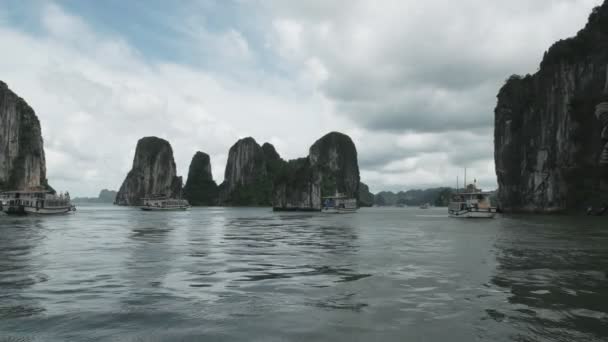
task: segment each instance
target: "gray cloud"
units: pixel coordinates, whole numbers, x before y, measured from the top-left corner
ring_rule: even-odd
[[[248,136],[273,143],[284,159],[306,155],[308,147],[327,131],[336,130],[349,134],[357,145],[363,180],[375,191],[452,185],[465,165],[484,188],[494,188],[492,125],[496,91],[510,74],[534,72],[545,49],[555,40],[574,34],[584,23],[591,8],[601,0],[560,0],[493,2],[461,0],[456,7],[453,1],[385,1],[381,6],[371,1],[348,0],[324,1],[255,0],[234,2],[222,7],[191,4],[169,7],[175,11],[150,14],[164,33],[147,41],[161,44],[171,61],[145,55],[117,30],[97,30],[88,20],[52,4],[41,6],[40,18],[29,19],[41,23],[41,31],[34,35],[4,22],[0,8],[0,46],[11,46],[0,57],[0,73],[9,86],[30,103],[42,120],[50,182],[60,190],[67,189],[77,195],[95,196],[100,188],[117,188],[130,167],[138,138],[153,134],[170,140],[175,151],[178,173],[185,174],[194,151],[201,150],[211,155],[214,176],[221,182],[228,149],[238,138]],[[239,6],[237,15],[247,19],[235,21],[229,10]]]
[[[381,7],[372,2],[360,1],[341,3],[339,8],[315,3],[302,6],[290,1],[272,2],[277,14],[284,17],[282,24],[276,26],[278,41],[284,46],[283,53],[297,61],[317,58],[327,71],[327,78],[320,83],[319,90],[337,104],[338,113],[346,116],[369,130],[436,132],[458,129],[465,130],[492,126],[496,93],[506,78],[513,73],[534,72],[544,51],[554,41],[571,35],[581,28],[592,8],[599,0],[559,1],[533,1],[519,0],[503,3],[463,0],[455,7],[452,2],[438,0],[426,2],[408,1],[383,3]]]

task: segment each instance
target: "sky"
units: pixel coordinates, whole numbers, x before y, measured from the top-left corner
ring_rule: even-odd
[[[96,196],[102,188],[118,189],[131,167],[138,138],[154,135],[168,140],[173,147],[178,174],[186,178],[190,161],[196,150],[210,154],[214,179],[222,182],[228,150],[239,138],[252,136],[260,143],[271,142],[284,159],[304,157],[316,139],[333,130],[350,135],[357,147],[362,181],[368,184],[373,192],[456,185],[456,175],[462,180],[463,169],[485,189],[497,188],[493,157],[493,123],[497,92],[511,74],[535,73],[545,50],[555,41],[572,36],[585,25],[588,15],[601,0],[513,0],[509,1],[387,0],[383,1],[335,0],[212,0],[166,1],[162,0],[48,1],[0,0],[0,79],[34,108],[41,122],[45,147],[49,182],[55,189],[79,196]]]

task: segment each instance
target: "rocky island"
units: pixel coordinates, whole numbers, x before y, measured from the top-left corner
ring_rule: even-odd
[[[198,151],[193,157],[189,169],[187,181],[184,187],[184,197],[188,200],[191,205],[198,206],[209,206],[216,205],[218,200],[218,187],[212,176],[210,158],[208,154]]]
[[[273,180],[280,165],[283,162],[273,146],[267,142],[261,147],[251,136],[238,141],[230,148],[227,163],[225,170],[224,182],[220,185],[219,196],[219,202],[222,205],[233,206],[270,206],[271,200]]]
[[[133,165],[116,196],[116,204],[121,205],[131,206],[140,204],[140,199],[147,196],[158,195],[165,195],[171,197],[180,197],[182,188],[182,178],[176,175],[176,165],[174,159],[172,148],[168,141],[155,137],[144,137],[138,141],[134,158]]]
[[[33,109],[21,98],[11,91],[5,83],[0,80],[0,190],[19,190],[45,188],[51,190],[46,178],[46,163],[40,122]]]
[[[353,198],[359,198],[360,179],[356,147],[349,136],[336,132],[331,132],[317,141],[310,147],[309,154],[306,158],[302,158],[283,163],[273,183],[273,193],[272,204],[274,210],[283,211],[314,211],[321,210],[322,204],[322,196],[332,195],[338,192]]]
[[[510,77],[499,93],[495,114],[494,146],[496,170],[499,187],[498,196],[500,205],[504,211],[541,212],[578,211],[588,207],[603,207],[608,200],[608,3],[606,2],[593,10],[585,27],[574,37],[557,42],[546,52],[537,73],[531,75]]]

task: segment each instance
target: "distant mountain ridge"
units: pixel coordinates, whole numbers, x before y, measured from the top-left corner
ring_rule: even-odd
[[[378,206],[395,206],[399,205],[412,206],[416,206],[428,203],[435,206],[447,206],[449,203],[450,195],[456,190],[448,187],[440,187],[438,188],[434,188],[422,190],[417,189],[405,191],[401,191],[396,193],[389,191],[384,191],[377,193],[374,197],[374,204]]]
[[[99,197],[77,197],[72,199],[73,202],[78,203],[106,203],[110,204],[114,203],[115,199],[116,199],[117,191],[105,189],[103,189],[98,196]]]

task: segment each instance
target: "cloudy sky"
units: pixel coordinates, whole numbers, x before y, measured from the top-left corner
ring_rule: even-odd
[[[601,0],[522,0],[500,1],[464,0],[335,1],[315,0],[266,0],[168,1],[163,0],[45,1],[1,0],[0,13],[0,78],[35,109],[43,125],[49,182],[58,190],[70,190],[73,195],[95,196],[101,188],[117,189],[131,166],[136,142],[140,137],[154,135],[172,142],[179,174],[186,175],[190,159],[197,149],[210,154],[215,180],[221,183],[229,147],[239,138],[253,136],[259,143],[272,142],[284,159],[305,156],[310,145],[328,131],[337,130],[350,135],[357,145],[363,181],[369,184],[373,192],[453,185],[465,166],[484,188],[496,187],[493,159],[493,110],[498,89],[511,74],[535,73],[544,51],[556,40],[574,35],[584,25],[591,10]]]

